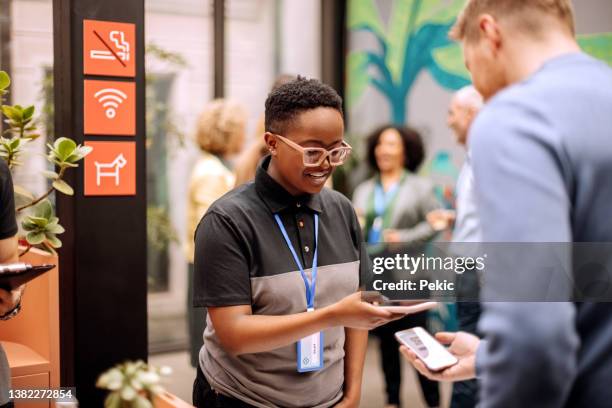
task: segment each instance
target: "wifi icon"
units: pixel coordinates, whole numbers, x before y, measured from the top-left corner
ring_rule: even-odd
[[[100,90],[94,94],[94,98],[98,100],[102,105],[105,110],[105,114],[108,119],[112,119],[116,116],[118,107],[127,99],[127,95],[120,90],[113,88],[105,88]]]
[[[101,135],[134,136],[136,132],[136,85],[134,81],[114,81],[85,79],[83,93],[83,129],[85,134],[92,135]]]

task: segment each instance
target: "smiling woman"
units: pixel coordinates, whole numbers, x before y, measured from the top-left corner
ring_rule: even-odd
[[[196,232],[194,303],[207,307],[209,313],[194,391],[194,402],[197,407],[227,407],[236,406],[331,407],[342,401],[341,405],[355,407],[360,399],[362,373],[368,334],[362,329],[369,329],[392,320],[392,314],[362,301],[358,292],[361,236],[359,225],[349,199],[323,186],[335,167],[343,163],[351,149],[343,140],[344,128],[341,99],[333,89],[316,80],[298,79],[274,89],[266,101],[266,146],[270,154],[259,165],[254,182],[238,187],[214,203],[203,218]]]

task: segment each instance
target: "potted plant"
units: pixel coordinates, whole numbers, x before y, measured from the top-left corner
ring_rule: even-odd
[[[110,391],[104,403],[104,408],[153,408],[156,395],[164,393],[164,389],[160,384],[161,376],[171,374],[171,369],[165,366],[160,368],[147,364],[140,360],[135,362],[127,362],[118,365],[101,374],[97,381],[96,386]]]
[[[55,250],[61,246],[61,241],[57,236],[65,231],[59,223],[49,197],[56,191],[68,195],[74,195],[74,190],[64,179],[65,173],[71,169],[78,167],[78,162],[91,152],[91,147],[78,145],[74,140],[62,136],[52,143],[47,144],[48,150],[46,157],[49,162],[54,165],[55,170],[46,170],[41,172],[41,176],[50,180],[50,186],[46,192],[36,197],[26,189],[18,185],[14,186],[15,192],[16,212],[21,222],[20,243],[24,246],[20,256],[24,255],[34,247],[42,249],[55,256]],[[0,137],[0,156],[12,171],[21,164],[21,159],[28,145],[40,136],[34,118],[35,106],[7,105],[1,104],[1,110],[6,128]],[[11,83],[9,75],[5,71],[0,71],[0,103],[6,94]]]

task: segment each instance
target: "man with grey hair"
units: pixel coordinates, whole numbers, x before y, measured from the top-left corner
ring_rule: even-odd
[[[456,220],[453,232],[453,243],[470,243],[481,242],[482,234],[474,184],[474,178],[469,151],[467,151],[465,160],[458,179],[456,189]],[[470,85],[461,89],[454,94],[449,107],[447,123],[454,133],[457,143],[467,149],[468,136],[470,127],[483,105],[483,98],[474,87]],[[478,291],[478,278],[476,271],[472,270],[458,276],[460,292],[457,304],[457,314],[459,325],[459,330],[473,334],[477,334],[477,325],[481,311],[479,302],[465,300],[471,300]],[[478,393],[478,381],[474,379],[454,383],[451,402],[451,408],[472,408],[476,406]]]
[[[473,175],[470,160],[470,155],[467,151],[466,159],[459,176],[457,183],[457,216],[453,236],[453,242],[481,242],[480,222],[478,217],[473,180]],[[461,89],[454,94],[449,109],[447,123],[455,135],[457,143],[467,148],[467,142],[469,129],[474,119],[483,105],[483,98],[474,87],[470,85]]]

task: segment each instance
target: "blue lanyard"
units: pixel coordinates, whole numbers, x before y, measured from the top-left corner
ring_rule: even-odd
[[[292,254],[295,262],[298,267],[305,285],[306,293],[307,307],[309,310],[314,308],[314,302],[316,285],[318,253],[318,214],[314,214],[315,244],[315,249],[313,257],[312,270],[312,279],[310,283],[305,273],[301,263],[293,246],[289,238],[286,230],[278,214],[274,214],[275,219]]]
[[[374,209],[375,219],[368,233],[367,242],[371,244],[375,244],[380,242],[383,228],[383,224],[382,220],[387,208],[395,196],[399,188],[400,182],[393,184],[385,194],[385,192],[380,182],[376,182],[374,189]]]
[[[382,216],[386,210],[389,204],[394,197],[399,187],[399,182],[396,182],[391,186],[387,192],[385,192],[381,184],[376,183],[374,193],[374,208],[376,216]]]

